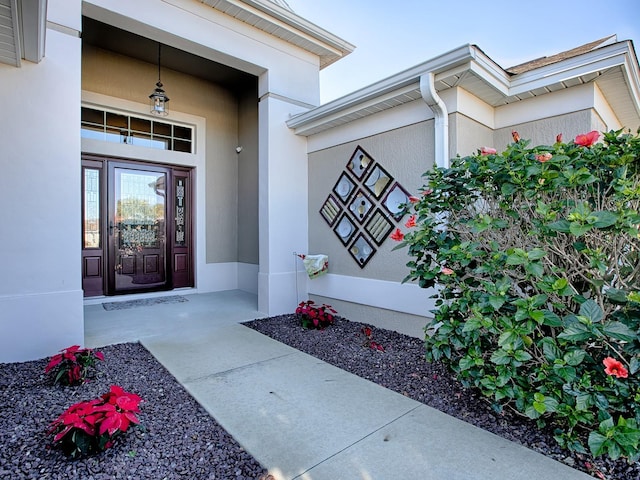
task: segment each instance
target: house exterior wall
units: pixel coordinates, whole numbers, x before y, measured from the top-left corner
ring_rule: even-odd
[[[66,31],[47,29],[46,57],[38,64],[23,61],[21,69],[0,64],[0,103],[2,107],[0,118],[0,140],[2,144],[0,186],[2,236],[0,254],[3,274],[0,282],[0,362],[29,360],[50,355],[60,349],[75,344],[82,344],[84,336],[79,242],[81,222],[79,218],[81,181],[79,164],[80,150],[80,78],[81,42],[77,32],[78,24],[67,19],[80,19],[80,2],[50,2],[49,13]]]
[[[388,238],[362,270],[318,212],[358,144],[414,195],[423,184],[421,175],[434,164],[434,122],[429,108],[421,101],[415,101],[309,137],[309,253],[326,253],[329,257],[329,274],[306,281],[308,295],[318,302],[330,304],[347,318],[421,337],[433,304],[432,289],[424,291],[413,284],[400,284],[409,271],[405,264],[410,260],[405,249],[391,251],[397,243]],[[512,142],[511,130],[517,130],[522,138],[532,140],[532,144],[553,144],[557,133],[563,132],[566,141],[591,130],[605,130],[616,127],[616,117],[593,85],[586,85],[575,90],[563,91],[500,107],[492,107],[462,89],[452,89],[443,96],[449,115],[449,151],[451,157],[473,154],[483,146],[495,147],[500,151]],[[397,225],[405,232],[406,217]]]
[[[48,0],[45,58],[38,64],[24,62],[21,68],[0,65],[0,102],[3,107],[0,128],[3,144],[0,198],[6,206],[1,217],[5,227],[0,255],[6,275],[0,280],[0,362],[28,360],[48,356],[72,344],[83,344],[83,293],[81,287],[81,193],[80,156],[85,144],[79,133],[82,96],[105,106],[111,103],[131,111],[140,111],[156,78],[155,66],[87,48],[83,59],[80,36],[83,15],[257,76],[257,91],[240,100],[211,84],[168,70],[162,73],[176,118],[192,118],[206,127],[206,159],[194,161],[197,168],[197,292],[239,288],[258,292],[260,310],[272,314],[290,311],[295,307],[294,272],[290,251],[307,247],[306,143],[284,125],[289,115],[319,104],[319,56],[194,0],[137,0],[133,3],[114,0]],[[175,152],[157,152],[160,161],[173,162]],[[301,226],[293,236],[289,230],[291,217]],[[234,152],[241,140],[244,148],[241,157]],[[179,157],[177,164],[188,165],[189,161]],[[102,153],[118,151],[105,148]]]

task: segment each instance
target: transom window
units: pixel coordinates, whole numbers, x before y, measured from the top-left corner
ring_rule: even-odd
[[[82,107],[81,118],[81,137],[116,143],[122,143],[144,147],[182,152],[193,153],[193,128],[149,119],[134,117],[129,115],[86,107]]]

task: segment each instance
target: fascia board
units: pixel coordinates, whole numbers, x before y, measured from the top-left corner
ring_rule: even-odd
[[[219,7],[220,3],[230,5],[249,14],[259,18],[265,22],[287,31],[291,34],[313,44],[325,52],[325,55],[333,56],[335,61],[352,52],[355,46],[335,35],[272,2],[264,0],[201,0],[201,2],[217,10],[225,10]]]
[[[373,102],[377,103],[381,97],[385,97],[407,88],[414,89],[419,84],[420,76],[430,72],[441,73],[450,68],[454,68],[464,63],[474,59],[476,50],[472,45],[465,45],[418,65],[340,98],[294,117],[287,121],[287,125],[299,133],[311,123],[315,125],[327,122],[329,118],[337,118]]]
[[[610,68],[623,65],[629,49],[625,43],[619,43],[587,54],[576,57],[521,74],[512,80],[509,95],[512,96],[585,75]]]

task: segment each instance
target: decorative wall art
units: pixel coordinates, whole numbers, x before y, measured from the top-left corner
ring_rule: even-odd
[[[342,243],[359,266],[363,269],[406,213],[406,206],[409,202],[409,194],[388,172],[384,167],[373,159],[362,147],[358,146],[350,158],[320,210],[320,214]]]

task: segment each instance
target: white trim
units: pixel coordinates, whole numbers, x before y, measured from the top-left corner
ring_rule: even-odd
[[[594,89],[593,93],[594,99],[594,108],[606,126],[605,130],[608,131],[613,130],[617,130],[624,127],[607,101],[598,85],[594,83]]]
[[[431,297],[437,290],[433,288],[424,289],[414,284],[395,282],[373,279],[333,274],[327,274],[307,282],[307,290],[309,294],[332,298],[379,308],[427,317],[431,315],[429,311],[435,309],[435,300]]]
[[[332,147],[337,145],[359,140],[364,138],[429,120],[434,118],[433,112],[429,108],[425,108],[424,102],[420,99],[378,113],[361,118],[339,126],[339,128],[332,128],[307,137],[308,152],[310,153]]]

